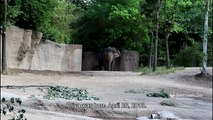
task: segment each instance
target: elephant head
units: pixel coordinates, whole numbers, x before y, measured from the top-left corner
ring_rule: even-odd
[[[99,66],[101,70],[103,66],[105,71],[106,70],[112,71],[114,66],[115,59],[121,56],[121,55],[120,51],[113,47],[108,47],[104,49],[100,52]]]

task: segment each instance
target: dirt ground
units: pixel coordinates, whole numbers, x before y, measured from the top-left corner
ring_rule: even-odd
[[[149,116],[154,111],[160,111],[164,110],[172,112],[181,119],[204,120],[212,120],[212,80],[194,78],[194,75],[200,73],[200,68],[186,68],[183,70],[177,71],[173,73],[158,75],[157,74],[141,75],[141,73],[133,72],[119,72],[97,71],[85,71],[77,73],[66,73],[46,71],[41,72],[37,71],[20,71],[14,70],[8,75],[1,75],[1,97],[8,97],[15,96],[20,97],[23,101],[23,107],[27,110],[26,117],[30,120],[46,119],[53,120],[92,120],[98,118],[106,120],[133,120],[136,118],[143,116]],[[42,98],[46,93],[39,88],[46,85],[57,86],[66,86],[76,88],[86,88],[90,95],[99,97],[100,100],[91,101],[59,100],[47,100]],[[134,104],[136,103],[143,104],[147,107],[135,108],[83,108],[72,108],[71,105],[76,104],[110,104],[108,103],[115,104],[119,103],[124,104]],[[171,95],[169,99],[179,104],[178,106],[163,106],[159,104],[163,100],[168,100],[165,98],[161,98],[147,97],[146,94],[150,92],[157,92],[163,89]],[[124,92],[133,89],[138,90],[142,90],[145,92],[140,94],[126,93]],[[212,75],[212,68],[208,68],[209,73]],[[6,120],[5,116],[0,117]],[[7,87],[12,86],[14,87]]]

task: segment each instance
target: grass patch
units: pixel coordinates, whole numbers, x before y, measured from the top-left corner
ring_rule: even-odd
[[[176,107],[180,105],[174,101],[170,100],[164,100],[159,103],[163,106],[171,106]]]
[[[163,74],[172,73],[179,70],[183,70],[185,68],[183,67],[172,67],[168,69],[165,67],[157,67],[156,71],[154,73],[158,74]],[[152,71],[153,70],[147,67],[140,67],[135,71],[140,72],[143,74],[146,74],[153,73]]]
[[[159,97],[166,98],[170,98],[169,94],[164,91],[164,90],[163,88],[160,92],[156,92],[145,94],[149,97]]]
[[[45,96],[43,97],[46,99],[52,99],[61,98],[71,100],[80,100],[78,101],[85,100],[99,100],[99,98],[98,97],[90,96],[88,94],[87,90],[85,89],[72,88],[61,86],[58,86],[54,87],[48,87],[44,89],[46,90],[48,94]]]

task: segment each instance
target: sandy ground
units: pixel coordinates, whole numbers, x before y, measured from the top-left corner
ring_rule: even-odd
[[[172,112],[177,116],[182,119],[207,120],[212,120],[212,80],[195,79],[194,75],[200,72],[200,68],[186,68],[183,70],[173,73],[158,75],[154,74],[146,75],[141,75],[140,73],[126,72],[89,71],[86,71],[78,73],[65,73],[45,71],[46,72],[32,71],[13,71],[8,75],[1,75],[1,96],[7,97],[16,96],[23,98],[23,107],[27,109],[26,117],[30,120],[34,120],[47,118],[51,120],[59,120],[63,119],[68,120],[89,120],[95,117],[110,120],[126,120],[123,118],[130,120],[142,116],[147,116],[154,111],[159,111],[164,110]],[[46,100],[42,98],[46,93],[42,91],[38,88],[45,85],[58,86],[65,86],[77,88],[86,88],[91,95],[96,96],[100,98],[100,100],[94,101],[85,101],[63,100]],[[69,105],[74,103],[77,104],[87,103],[85,104],[107,104],[126,103],[130,104],[137,103],[145,104],[146,108],[89,108],[85,109],[81,108],[72,109]],[[147,97],[145,93],[161,91],[159,90],[163,89],[170,94],[172,100],[179,104],[180,106],[173,107],[169,106],[161,106],[160,102],[166,98],[159,98]],[[124,93],[131,89],[143,90],[145,92],[141,94]],[[12,90],[5,87],[9,85],[14,87]],[[209,73],[212,75],[212,68],[208,68]],[[15,87],[16,86],[27,86],[25,87]],[[2,119],[6,119],[3,115]]]

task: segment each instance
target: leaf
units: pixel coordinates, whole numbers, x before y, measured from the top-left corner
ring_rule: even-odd
[[[17,112],[19,113],[25,113],[27,111],[23,109],[22,109]]]
[[[158,93],[153,92],[155,93],[151,93],[145,94],[149,97],[156,97],[169,98],[170,97],[168,93],[164,92],[163,88],[159,93],[157,92]]]
[[[23,114],[20,114],[19,117],[22,118],[23,118]]]
[[[6,111],[3,107],[3,109],[2,113],[5,115],[6,115]]]
[[[20,106],[22,103],[22,102],[20,98],[16,98],[15,101],[16,99],[16,104],[17,102]]]
[[[50,87],[46,89],[48,91],[48,95],[44,96],[44,98],[49,99],[61,98],[68,99],[73,99],[81,101],[82,100],[88,100],[95,99],[89,96],[88,97],[88,93],[86,89],[71,88],[60,86],[56,86],[58,87]],[[98,98],[94,98],[97,100],[98,100]]]
[[[6,100],[3,96],[2,101],[3,102],[7,101]]]
[[[13,96],[10,100],[11,103],[14,103],[15,101],[14,97]]]
[[[15,107],[11,106],[10,105],[9,112],[11,112],[15,109],[13,108]]]

